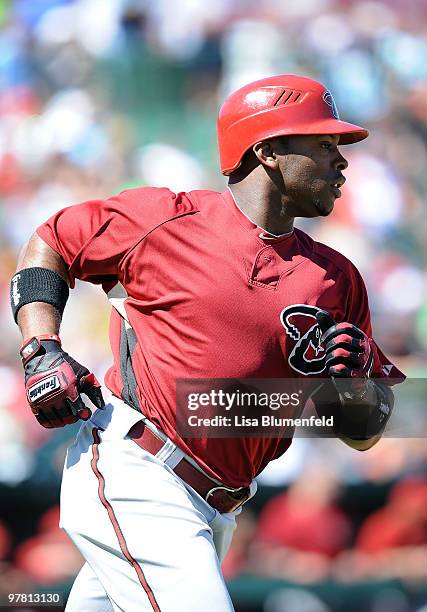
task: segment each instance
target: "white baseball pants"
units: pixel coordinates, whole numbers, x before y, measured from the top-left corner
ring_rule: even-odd
[[[97,410],[89,421],[82,425],[74,444],[68,449],[61,491],[61,527],[65,530],[86,560],[71,591],[65,612],[134,612],[138,611],[165,612],[225,612],[234,610],[221,573],[220,563],[227,551],[236,525],[235,517],[239,512],[220,514],[174,473],[167,463],[176,464],[180,452],[170,441],[155,457],[142,449],[126,435],[132,425],[141,419],[140,414],[113,396],[104,410]]]

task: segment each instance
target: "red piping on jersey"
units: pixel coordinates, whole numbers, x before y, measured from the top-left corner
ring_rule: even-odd
[[[161,612],[160,608],[139,564],[131,555],[128,548],[122,531],[120,527],[111,504],[105,497],[105,480],[98,467],[99,453],[98,446],[101,441],[97,428],[93,428],[92,433],[94,441],[92,445],[92,454],[91,467],[98,480],[98,495],[109,516],[119,542],[120,548],[127,561],[132,565],[136,572],[140,583],[147,595],[154,612]]]

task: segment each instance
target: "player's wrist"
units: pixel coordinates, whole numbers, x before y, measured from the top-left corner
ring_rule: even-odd
[[[21,347],[20,354],[23,366],[24,366],[36,356],[42,352],[60,352],[62,344],[59,335],[55,334],[42,334],[33,336],[25,341]]]
[[[352,402],[342,403],[342,408],[341,423],[339,429],[341,435],[353,440],[368,440],[382,433],[392,412],[394,401],[394,397],[392,391],[384,385],[379,384],[373,380],[369,380],[369,402],[366,396],[364,400],[353,400]]]
[[[62,276],[53,270],[47,268],[34,266],[29,268],[22,269],[15,273],[11,280],[10,291],[10,295],[11,307],[15,322],[18,322],[18,315],[21,308],[30,304],[37,303],[42,303],[51,305],[56,311],[61,319],[69,294],[69,288]]]
[[[375,389],[375,384],[373,380],[367,377],[353,378],[348,378],[332,377],[333,382],[338,393],[342,403],[362,403],[369,406],[375,406],[377,399],[377,395]]]

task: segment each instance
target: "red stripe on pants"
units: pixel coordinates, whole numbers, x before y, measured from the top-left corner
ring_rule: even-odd
[[[91,467],[98,480],[98,495],[109,516],[119,542],[120,548],[127,561],[132,565],[136,572],[140,583],[148,597],[154,612],[161,612],[160,608],[139,564],[131,555],[113,509],[111,505],[105,496],[105,480],[98,467],[99,453],[98,446],[101,441],[97,428],[93,428],[92,433],[94,441],[92,445],[92,454]]]

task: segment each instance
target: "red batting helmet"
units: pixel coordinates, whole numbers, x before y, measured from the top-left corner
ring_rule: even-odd
[[[219,149],[222,174],[228,175],[239,167],[244,153],[256,143],[268,138],[285,135],[322,134],[340,134],[339,145],[358,142],[368,136],[368,131],[362,127],[340,120],[332,95],[322,84],[309,78],[295,75],[280,75],[252,82],[233,93],[226,99],[219,112],[217,127]]]

